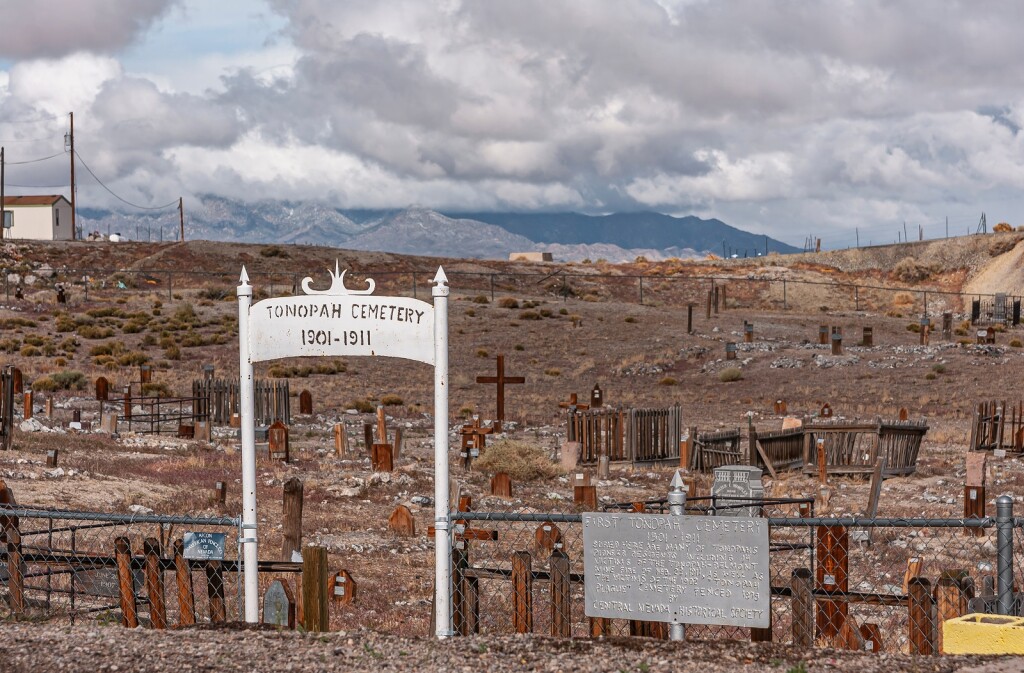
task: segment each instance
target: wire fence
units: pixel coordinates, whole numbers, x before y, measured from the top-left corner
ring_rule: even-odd
[[[0,562],[0,589],[5,617],[76,621],[90,619],[134,626],[142,624],[156,627],[239,620],[241,612],[238,554],[239,519],[149,515],[128,515],[4,506],[0,511],[4,545]]]
[[[523,297],[545,296],[555,301],[618,302],[685,308],[689,305],[707,316],[729,310],[841,310],[898,312],[903,315],[934,316],[949,312],[971,317],[972,302],[994,303],[998,294],[961,293],[936,287],[805,280],[747,275],[707,275],[681,265],[679,273],[624,274],[557,268],[549,272],[446,271],[456,296],[469,296],[516,309]],[[5,303],[29,302],[73,306],[91,302],[113,302],[128,295],[143,293],[161,301],[232,300],[240,269],[202,272],[167,269],[56,268],[42,273],[19,267],[2,268],[4,278],[3,295]],[[347,285],[360,289],[368,278],[375,280],[378,293],[428,299],[435,269],[419,271],[360,269],[347,274]],[[318,269],[303,272],[248,270],[258,298],[299,293],[301,280],[311,273],[316,287]]]
[[[980,519],[816,518],[804,500],[758,502],[758,510],[768,523],[771,597],[771,629],[691,625],[686,628],[687,639],[735,638],[882,652],[928,653],[940,651],[942,621],[973,611],[1020,612],[1020,598],[1013,593],[1013,577],[1022,571],[1024,548],[1021,531],[1024,519],[988,517]],[[582,515],[576,508],[560,512],[539,512],[525,508],[514,508],[501,512],[458,512],[453,565],[453,623],[456,634],[491,633],[536,633],[570,638],[603,635],[668,637],[668,624],[641,620],[587,618],[584,602],[585,578]],[[725,515],[722,497],[686,503],[686,515]],[[664,501],[655,501],[636,507],[649,513],[664,511]]]

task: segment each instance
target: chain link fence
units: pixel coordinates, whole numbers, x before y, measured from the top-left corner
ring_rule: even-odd
[[[79,621],[88,619],[134,626],[145,625],[159,628],[207,622],[237,621],[242,613],[237,542],[239,519],[148,515],[125,515],[5,506],[0,509],[0,528],[3,532],[0,560],[0,610],[6,618]]]
[[[770,630],[720,626],[688,626],[685,635],[690,639],[736,638],[880,652],[931,653],[941,651],[941,622],[972,610],[1020,614],[1022,601],[1013,591],[1013,580],[1024,564],[1023,519],[1014,519],[1007,508],[999,516],[977,519],[815,518],[810,500],[766,500],[754,508],[768,520],[772,615]],[[453,572],[453,627],[456,634],[493,633],[534,633],[564,638],[602,635],[668,637],[668,623],[588,618],[585,614],[582,515],[576,506],[559,512],[540,512],[526,507],[487,512],[459,512],[454,535]],[[732,507],[750,507],[750,500],[733,504],[723,497],[688,500],[685,514],[715,516]],[[664,499],[641,503],[604,506],[604,510],[667,512]]]

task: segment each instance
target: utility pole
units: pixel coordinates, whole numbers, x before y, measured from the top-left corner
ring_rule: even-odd
[[[904,242],[909,242],[909,239],[907,233],[906,221],[904,219],[903,224],[903,238]]]
[[[859,248],[859,228],[855,228],[856,238],[857,248]]]
[[[66,136],[65,140],[70,152],[70,189],[72,216],[72,241],[76,238],[77,223],[76,212],[76,191],[75,168],[74,131],[74,123],[73,112],[69,112],[70,124],[70,131]]]
[[[948,230],[948,214],[945,218],[945,236],[948,240],[949,235]]]
[[[183,208],[183,201],[182,197],[179,197],[179,202],[178,206],[180,222],[180,233],[179,240],[184,243],[184,231]]]

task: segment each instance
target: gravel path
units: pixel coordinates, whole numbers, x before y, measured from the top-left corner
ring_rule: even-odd
[[[441,642],[420,638],[404,638],[368,632],[313,634],[237,628],[201,629],[178,631],[126,630],[116,626],[102,627],[5,624],[0,625],[0,670],[9,673],[55,671],[92,673],[122,671],[185,673],[191,671],[453,671],[472,673],[480,671],[613,671],[647,673],[651,671],[697,671],[701,673],[831,671],[866,673],[891,673],[895,671],[997,673],[1024,670],[1024,660],[971,657],[916,657],[821,650],[806,652],[788,646],[727,641],[677,644],[646,639],[560,640],[537,637],[481,637]]]

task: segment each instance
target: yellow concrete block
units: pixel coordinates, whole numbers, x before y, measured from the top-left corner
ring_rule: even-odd
[[[1024,654],[1024,618],[1019,617],[984,614],[969,614],[957,618],[946,620],[943,624],[943,652],[949,654]]]

